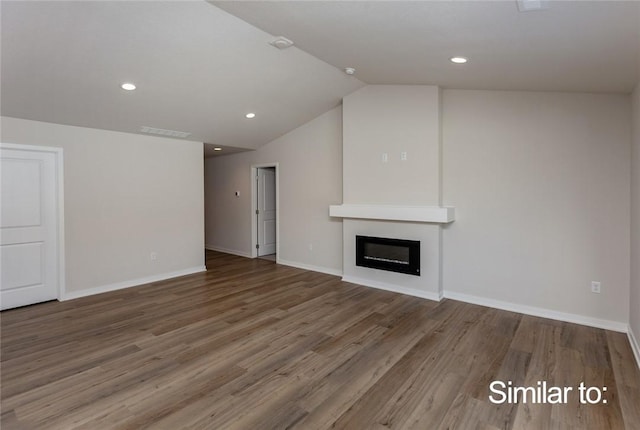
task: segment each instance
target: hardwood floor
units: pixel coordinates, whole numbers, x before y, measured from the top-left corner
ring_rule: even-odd
[[[61,303],[53,302],[1,312],[1,424],[3,430],[27,428],[50,429],[352,429],[640,429],[640,374],[624,334],[522,315],[448,300],[439,303],[344,283],[336,277],[208,251],[206,273]],[[534,388],[539,380],[551,385],[574,387],[566,404],[490,403],[489,383],[496,380]],[[577,388],[582,381],[588,387],[607,387],[605,404],[579,404]]]

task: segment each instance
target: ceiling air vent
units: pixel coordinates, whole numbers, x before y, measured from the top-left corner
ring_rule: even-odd
[[[146,126],[142,126],[140,129],[141,132],[146,133],[164,136],[167,137],[186,138],[192,134],[188,132],[177,131],[162,129],[151,127]]]
[[[518,10],[522,12],[536,11],[546,9],[548,9],[547,0],[517,0]]]
[[[280,36],[268,43],[275,47],[279,49],[285,49],[290,47],[294,45],[294,42],[282,36]]]

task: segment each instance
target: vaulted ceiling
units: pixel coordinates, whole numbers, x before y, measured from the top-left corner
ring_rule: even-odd
[[[286,35],[296,41],[298,47],[339,68],[348,66],[356,68],[358,78],[370,84],[434,84],[449,88],[505,90],[606,92],[629,93],[638,81],[638,64],[640,60],[640,1],[559,1],[543,2],[543,10],[519,12],[517,2],[513,1],[376,1],[290,2],[240,1],[212,2],[218,6],[270,33]],[[449,60],[453,56],[468,57],[468,63],[463,66],[452,65]]]
[[[638,82],[640,69],[640,3],[633,1],[549,1],[543,10],[519,13],[516,1],[244,1],[208,2],[198,1],[145,1],[71,2],[2,1],[1,113],[6,116],[137,133],[142,126],[190,132],[188,139],[235,148],[256,148],[339,104],[342,97],[366,84],[434,84],[448,88],[629,93]],[[279,34],[295,41],[294,47],[280,50],[268,44]],[[465,65],[453,65],[448,59],[456,54],[470,59]],[[131,81],[137,85],[136,91],[123,91],[119,84]],[[354,67],[357,73],[351,77],[343,72],[344,67]],[[245,119],[247,112],[256,112],[256,118]]]
[[[2,114],[13,117],[136,133],[144,126],[192,133],[187,139],[232,147],[255,148],[281,135],[338,105],[344,96],[365,84],[296,47],[282,51],[268,44],[272,36],[204,1],[52,1],[48,2],[2,1]],[[138,88],[134,91],[125,91],[120,88],[122,82],[134,82]],[[257,113],[255,118],[247,120],[244,115],[249,112]]]

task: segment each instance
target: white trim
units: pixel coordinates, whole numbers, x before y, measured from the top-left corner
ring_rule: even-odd
[[[586,316],[555,311],[542,308],[534,307],[469,295],[461,293],[452,292],[444,290],[444,297],[455,300],[478,305],[534,316],[578,324],[625,333],[629,330],[626,323],[615,321],[596,318]]]
[[[47,152],[62,153],[64,148],[58,147],[44,146],[32,145],[28,145],[9,143],[0,143],[0,148],[5,149],[12,149],[25,151],[42,152]]]
[[[631,326],[628,326],[627,337],[628,335],[629,342],[634,355],[639,369],[640,369],[640,345],[637,340],[637,339],[634,334],[632,329]]]
[[[78,291],[73,291],[66,294],[61,298],[61,301],[71,300],[79,298],[128,288],[179,277],[204,272],[207,270],[205,266],[199,266],[181,270],[155,275],[111,284]]]
[[[55,154],[56,184],[56,206],[57,226],[56,230],[57,240],[57,247],[58,277],[57,296],[58,300],[62,300],[66,292],[66,270],[65,247],[65,233],[64,222],[65,218],[64,207],[64,153],[63,148],[58,147],[19,144],[9,143],[0,143],[0,149],[8,149],[37,152],[47,152]]]
[[[64,156],[62,148],[57,148],[57,161],[56,165],[58,182],[57,186],[58,194],[57,206],[58,212],[58,224],[57,228],[58,240],[58,265],[59,269],[58,278],[58,297],[59,301],[66,293],[66,267],[65,244],[65,232],[64,223],[65,219],[64,204]]]
[[[251,213],[250,217],[251,221],[251,240],[250,249],[251,251],[250,258],[257,258],[258,256],[257,250],[255,247],[258,241],[257,232],[257,227],[254,216],[257,209],[257,189],[256,178],[258,174],[258,168],[264,168],[271,167],[275,168],[276,184],[276,255],[280,255],[280,200],[279,173],[280,171],[278,162],[268,163],[252,164],[250,169],[251,173]]]
[[[436,292],[429,292],[411,288],[403,287],[392,284],[385,283],[383,282],[373,281],[361,278],[350,276],[342,276],[342,281],[347,282],[383,290],[404,294],[434,301],[439,301],[443,298]]]
[[[210,245],[205,244],[205,249],[234,255],[249,258],[253,258],[251,254],[241,251]]]
[[[430,223],[449,223],[455,220],[455,207],[427,206],[368,205],[348,204],[343,204],[341,205],[330,205],[328,214],[332,217],[364,219],[417,222]]]
[[[276,263],[288,266],[315,272],[323,273],[340,277],[343,275],[341,270],[334,269],[302,263],[296,262],[280,259],[276,255]]]

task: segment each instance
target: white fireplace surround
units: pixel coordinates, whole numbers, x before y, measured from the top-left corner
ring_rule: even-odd
[[[371,85],[351,93],[343,99],[343,202],[329,207],[329,216],[343,221],[343,281],[434,300],[442,300],[442,229],[455,219],[455,208],[442,206],[441,90],[435,86],[395,85]],[[420,276],[358,266],[356,260],[356,239],[357,235],[384,238],[392,238],[420,241]]]
[[[389,205],[371,205],[349,204],[329,206],[329,213],[331,217],[362,219],[380,220],[446,224],[455,221],[455,207],[427,206],[411,206]]]

